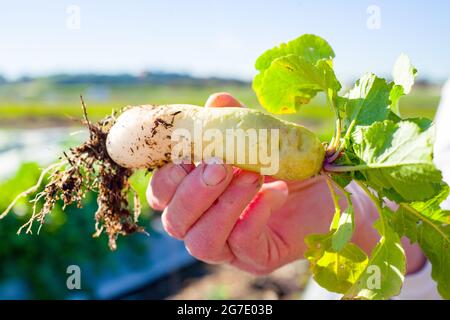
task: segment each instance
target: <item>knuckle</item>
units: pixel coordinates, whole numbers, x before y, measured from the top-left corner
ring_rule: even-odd
[[[156,179],[153,177],[147,189],[147,199],[149,203],[152,207],[153,208],[157,210],[161,210],[163,208],[167,205],[168,197],[170,195],[170,191],[166,186],[166,185],[162,179]]]
[[[250,256],[249,261],[249,265],[252,267],[248,271],[253,274],[259,276],[265,276],[271,274],[281,266],[280,264],[268,263],[266,263],[265,259],[262,257],[253,257],[253,259],[252,260]]]
[[[201,240],[197,238],[191,237],[188,235],[185,240],[185,244],[186,248],[191,255],[197,259],[206,262],[215,262],[219,260],[219,255],[212,245],[205,241]]]
[[[184,238],[186,232],[182,226],[176,221],[175,213],[167,210],[167,208],[166,208],[163,213],[161,218],[163,227],[168,234],[174,238],[181,240]]]
[[[197,259],[203,261],[208,262],[206,261],[211,261],[211,256],[203,250],[197,246],[192,244],[190,245],[186,244],[186,248],[190,255],[191,255]]]
[[[154,194],[153,190],[152,189],[150,185],[147,189],[146,194],[147,201],[151,208],[155,210],[161,211],[164,210],[165,206],[166,205],[159,200]]]
[[[229,236],[228,241],[230,245],[237,249],[241,250],[245,248],[247,243],[248,243],[246,238],[247,238],[243,228],[235,227]]]
[[[222,197],[217,198],[213,205],[217,211],[226,212],[231,212],[237,209],[235,209],[237,200],[233,197],[227,197],[223,195]]]
[[[197,190],[193,190],[193,188],[187,187],[183,187],[178,189],[176,194],[173,199],[171,203],[176,211],[191,212],[196,212],[199,202],[203,198],[203,201],[206,201],[206,197],[202,197],[198,197],[201,191]],[[182,210],[177,210],[178,207]]]
[[[155,170],[155,171],[152,175],[151,179],[150,184],[152,188],[157,189],[161,186],[166,184],[167,177],[168,175],[169,165],[165,165],[165,166],[159,169]]]
[[[266,276],[272,273],[275,269],[267,266],[263,266],[251,270],[250,273],[256,276]]]

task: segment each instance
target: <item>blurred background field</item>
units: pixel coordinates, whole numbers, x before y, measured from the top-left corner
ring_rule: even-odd
[[[450,75],[450,45],[444,40],[450,38],[450,2],[438,0],[377,0],[348,0],[344,3],[331,0],[299,1],[237,1],[178,0],[164,1],[88,1],[17,0],[0,5],[0,214],[18,193],[34,184],[43,168],[57,159],[65,149],[78,144],[88,136],[81,123],[82,113],[79,96],[83,94],[91,121],[97,120],[127,105],[181,103],[203,105],[211,93],[225,91],[231,93],[249,107],[261,109],[251,87],[251,80],[255,74],[254,61],[264,50],[307,33],[317,34],[328,41],[336,53],[335,66],[337,76],[346,90],[364,73],[370,71],[389,79],[393,63],[401,52],[408,54],[419,71],[418,81],[411,94],[400,101],[402,116],[434,118],[442,85]],[[32,195],[18,202],[12,213],[0,221],[0,299],[104,299],[111,298],[140,299],[144,298],[167,299],[298,299],[308,279],[307,265],[302,260],[287,266],[266,277],[256,277],[225,266],[208,266],[190,257],[182,242],[170,239],[161,228],[159,213],[151,211],[144,201],[145,191],[150,175],[139,172],[133,179],[133,185],[139,192],[144,206],[140,222],[151,235],[138,234],[119,239],[117,252],[109,251],[106,238],[94,239],[94,213],[97,206],[94,192],[88,195],[82,208],[68,207],[64,212],[60,206],[48,217],[38,236],[36,225],[32,235],[17,235],[16,231],[30,216]],[[297,115],[282,117],[301,124],[316,132],[323,141],[329,141],[333,131],[333,116],[319,95]],[[66,283],[68,277],[67,268],[73,264],[81,268],[81,290],[69,290]]]
[[[72,126],[77,125],[76,121],[82,117],[79,95],[83,95],[88,105],[90,119],[97,120],[127,105],[184,103],[198,105],[203,105],[210,94],[216,92],[230,92],[248,107],[262,109],[259,105],[250,83],[242,80],[215,78],[197,78],[186,74],[158,73],[146,72],[138,76],[126,74],[120,75],[59,75],[37,78],[24,78],[11,82],[0,83],[0,110],[1,114],[0,123],[3,127],[30,127],[57,126],[61,124]],[[412,93],[401,100],[401,106],[402,116],[409,117],[421,116],[433,119],[439,100],[441,86],[423,81],[417,85]],[[331,132],[331,112],[319,95],[315,100],[302,108],[298,115],[286,115],[281,117],[309,126],[320,134],[325,140]]]
[[[93,239],[94,226],[93,215],[96,207],[95,194],[89,194],[82,209],[70,207],[63,212],[59,206],[48,218],[40,234],[36,235],[37,225],[33,235],[16,235],[17,230],[31,214],[31,196],[21,201],[14,207],[13,213],[0,222],[0,243],[5,244],[0,246],[0,298],[164,298],[227,299],[234,298],[271,299],[300,297],[308,275],[306,264],[301,262],[284,268],[267,277],[255,277],[223,266],[207,266],[195,261],[185,252],[182,243],[169,239],[159,227],[158,216],[145,203],[145,189],[150,175],[140,172],[133,179],[133,186],[139,190],[144,207],[140,221],[151,234],[150,239],[141,234],[119,239],[119,251],[113,253],[109,251],[104,237]],[[232,93],[249,107],[260,108],[248,81],[214,78],[197,78],[181,74],[155,73],[137,77],[129,75],[105,76],[98,75],[56,76],[32,79],[28,78],[0,84],[0,211],[4,210],[17,194],[34,184],[39,176],[41,168],[58,157],[63,149],[75,145],[86,138],[86,131],[79,123],[82,116],[79,95],[83,95],[87,104],[90,119],[97,120],[126,105],[141,104],[187,103],[202,105],[212,92],[226,91]],[[422,116],[433,118],[439,99],[439,86],[423,85],[418,86],[411,95],[400,102],[403,115],[411,117]],[[319,96],[298,115],[283,117],[302,124],[317,132],[325,142],[333,132],[331,113]],[[74,293],[66,288],[66,267],[72,264],[83,266],[83,291]],[[166,254],[169,249],[172,256]]]

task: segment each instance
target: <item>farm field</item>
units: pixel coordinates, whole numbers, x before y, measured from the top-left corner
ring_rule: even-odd
[[[214,317],[213,300],[221,300],[222,315],[281,316],[278,311],[294,314],[289,308],[263,300],[450,300],[450,125],[450,44],[442,39],[450,39],[450,1],[293,1],[188,1],[161,1],[111,2],[80,0],[73,2],[43,0],[5,3],[0,11],[0,201],[0,300],[181,300],[173,310],[160,311],[169,315]],[[225,300],[255,300],[248,304]]]
[[[82,113],[79,98],[81,93],[88,106],[89,118],[97,120],[126,105],[186,103],[202,105],[211,93],[225,91],[232,93],[247,106],[261,109],[250,84],[237,84],[201,85],[197,84],[177,85],[65,85],[47,84],[42,80],[28,83],[11,83],[0,85],[0,133],[5,133],[4,139],[0,139],[0,165],[7,169],[10,150],[16,150],[19,163],[13,166],[19,168],[17,172],[8,172],[0,182],[0,191],[6,195],[0,202],[0,212],[18,192],[32,185],[38,174],[38,165],[31,160],[46,154],[46,163],[57,153],[45,141],[66,146],[74,145],[79,137],[68,137],[68,132],[78,130]],[[17,230],[30,213],[26,202],[21,202],[21,215],[7,217],[0,226],[0,242],[15,244],[0,251],[0,258],[3,262],[3,268],[0,272],[0,287],[5,289],[12,280],[13,287],[25,285],[28,297],[41,298],[66,297],[67,291],[56,285],[49,287],[42,286],[55,274],[64,277],[58,270],[74,259],[81,264],[88,262],[101,265],[115,265],[114,257],[107,249],[105,239],[97,240],[89,236],[93,232],[91,220],[95,206],[94,195],[89,195],[82,210],[70,207],[66,215],[59,207],[49,218],[39,238],[19,237],[9,230]],[[273,298],[295,298],[301,295],[308,273],[305,268],[286,267],[274,275],[260,279],[220,266],[205,266],[206,274],[199,278],[176,272],[160,281],[165,286],[174,276],[179,283],[166,293],[169,298],[195,297],[201,299],[238,299],[249,297],[258,299]],[[319,97],[295,115],[283,115],[285,119],[298,122],[315,131],[323,141],[329,140],[333,133],[333,114],[324,104],[323,97]],[[433,118],[439,101],[439,87],[419,87],[401,101],[401,111],[404,116]],[[146,245],[146,238],[138,235],[119,242],[119,253],[134,258],[131,270],[148,263],[139,258]],[[47,138],[36,144],[28,151],[27,146],[12,146],[10,136],[18,137],[26,133],[37,137],[39,133]],[[156,297],[151,293],[160,290],[158,282],[131,294],[130,298]],[[138,175],[134,180],[135,187],[144,198],[148,176]],[[27,262],[32,257],[43,262],[30,278]],[[148,222],[153,214],[146,204],[141,221]],[[4,297],[24,297],[17,293],[4,293]],[[288,285],[291,278],[301,279],[294,285]],[[86,291],[91,293],[86,298],[95,296],[95,287]],[[238,277],[240,286],[233,286],[233,277]],[[15,283],[17,276],[21,277],[19,284]],[[79,233],[80,226],[87,226]],[[51,283],[64,282],[60,279]],[[28,159],[23,154],[31,154]],[[60,256],[55,261],[52,256]],[[86,246],[86,250],[78,249]]]
[[[176,86],[162,85],[121,85],[99,86],[77,85],[49,85],[36,80],[36,83],[8,84],[0,87],[0,128],[6,128],[10,127],[21,128],[56,126],[74,126],[78,125],[77,119],[82,118],[82,110],[80,106],[79,95],[82,94],[88,106],[89,117],[93,120],[98,120],[116,110],[128,105],[151,104],[167,104],[182,103],[198,105],[202,105],[211,93],[224,91],[231,93],[247,106],[262,109],[259,104],[250,84],[238,85],[180,85]],[[315,130],[322,139],[328,139],[332,133],[332,111],[325,105],[323,97],[319,96],[310,104],[303,107],[297,115],[283,115],[281,118],[297,122]],[[422,117],[433,118],[439,101],[440,87],[416,87],[413,92],[401,100],[400,106],[403,117]]]

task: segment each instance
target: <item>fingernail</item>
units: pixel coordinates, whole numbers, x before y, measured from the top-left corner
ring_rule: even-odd
[[[174,166],[170,169],[169,176],[170,180],[176,185],[178,185],[187,174],[187,171],[181,166],[183,165],[172,165]]]
[[[226,177],[227,175],[227,171],[224,165],[220,164],[205,164],[203,170],[203,180],[207,186],[214,186],[218,184],[223,181]]]
[[[240,172],[236,180],[236,183],[244,185],[250,185],[258,183],[261,179],[261,176],[258,174],[251,172],[243,171],[241,172]]]

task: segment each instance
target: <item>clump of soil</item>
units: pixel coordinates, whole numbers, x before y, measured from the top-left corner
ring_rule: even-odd
[[[106,147],[106,140],[109,130],[116,120],[114,114],[94,124],[88,120],[86,109],[83,99],[81,98],[84,114],[84,122],[89,128],[89,140],[77,147],[70,149],[58,163],[52,165],[43,171],[38,183],[33,187],[19,195],[16,199],[0,217],[4,217],[13,206],[17,199],[37,191],[46,175],[49,174],[48,182],[43,190],[37,194],[34,200],[33,213],[28,222],[19,229],[18,234],[25,228],[27,233],[32,233],[32,227],[35,221],[40,222],[38,233],[45,220],[46,215],[50,213],[58,200],[62,201],[64,207],[75,203],[78,207],[82,207],[82,200],[90,190],[98,194],[97,198],[98,208],[95,214],[95,227],[96,231],[93,236],[98,238],[104,231],[108,236],[110,249],[114,251],[117,247],[116,240],[119,235],[126,235],[136,232],[144,232],[144,229],[137,224],[137,220],[140,214],[140,202],[137,192],[130,186],[129,179],[133,171],[117,164],[109,157]],[[129,208],[129,194],[134,193],[133,210]],[[38,212],[37,208],[43,199],[43,204]]]

